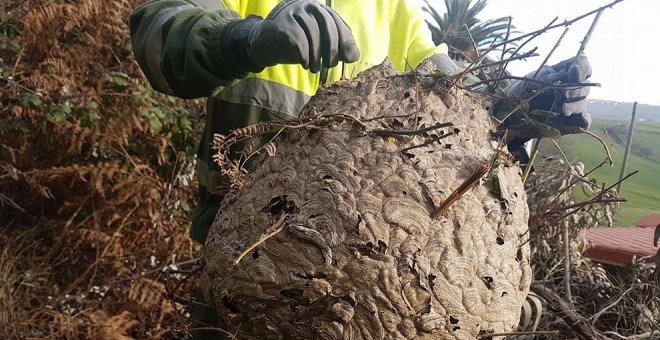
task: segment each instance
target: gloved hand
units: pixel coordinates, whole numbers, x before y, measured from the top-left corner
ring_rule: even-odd
[[[299,64],[313,72],[319,72],[322,65],[326,67],[335,67],[339,61],[353,62],[359,59],[359,52],[354,40],[351,30],[336,12],[315,0],[287,0],[280,3],[273,9],[265,19],[257,16],[250,16],[231,25],[227,34],[227,49],[234,64],[246,71],[258,72],[269,66],[280,64]]]
[[[585,86],[547,90],[530,101],[530,110],[540,110],[551,111],[561,114],[547,122],[547,123],[564,134],[576,133],[581,129],[587,129],[591,123],[591,116],[586,112],[587,99],[590,89]],[[591,65],[586,57],[582,56],[576,59],[572,58],[553,66],[545,66],[534,79],[549,83],[554,83],[558,81],[562,83],[583,83],[587,81],[592,73]],[[527,96],[536,91],[542,91],[547,85],[520,80],[513,84],[507,93],[511,96]],[[535,72],[526,75],[527,78],[532,78]]]

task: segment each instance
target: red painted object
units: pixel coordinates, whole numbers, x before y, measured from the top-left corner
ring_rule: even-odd
[[[656,228],[656,226],[660,225],[660,215],[650,215],[635,222],[635,226],[636,225],[640,227],[647,227]]]
[[[632,260],[633,256],[641,257],[646,256],[652,256],[658,253],[660,245],[657,247],[653,245],[653,240],[656,226],[660,223],[660,215],[655,215],[643,219],[636,222],[637,226],[633,227],[604,227],[592,228],[585,231],[584,236],[592,246],[586,251],[585,256],[597,262],[620,266],[626,265]]]

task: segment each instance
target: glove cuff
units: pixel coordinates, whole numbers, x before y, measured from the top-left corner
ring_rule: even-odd
[[[263,18],[256,16],[249,16],[245,19],[236,21],[230,24],[223,30],[223,34],[225,41],[223,52],[224,60],[239,73],[255,72],[261,72],[266,67],[253,63],[249,56],[249,48],[250,50],[249,37],[250,33],[256,24],[260,23]]]

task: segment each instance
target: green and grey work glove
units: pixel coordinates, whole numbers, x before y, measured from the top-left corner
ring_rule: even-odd
[[[587,129],[591,123],[591,117],[586,111],[588,94],[590,89],[586,86],[579,86],[568,88],[544,90],[547,85],[521,80],[514,83],[506,93],[510,96],[523,97],[531,95],[538,91],[544,91],[530,101],[530,110],[542,110],[555,112],[560,114],[546,123],[557,129],[563,134],[577,133],[582,129]],[[587,81],[592,73],[591,65],[585,56],[564,60],[555,66],[546,66],[538,73],[534,79],[547,83],[583,83]],[[533,78],[535,71],[525,77]]]
[[[313,72],[319,72],[322,65],[329,68],[337,65],[339,61],[352,62],[358,60],[360,55],[350,28],[336,12],[315,0],[288,0],[280,3],[273,9],[265,19],[257,16],[250,16],[231,25],[227,34],[227,49],[230,59],[241,71],[260,72],[266,67],[281,64],[299,64]]]

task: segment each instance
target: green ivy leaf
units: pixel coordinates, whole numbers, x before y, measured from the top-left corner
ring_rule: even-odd
[[[68,117],[71,113],[71,108],[68,103],[60,103],[53,105],[51,105],[50,109],[45,115],[48,120],[58,123],[62,123],[67,121]]]
[[[40,107],[44,104],[40,97],[32,93],[28,92],[22,92],[20,96],[20,102],[22,107],[27,107],[25,108],[34,107]]]
[[[130,84],[128,75],[122,72],[112,72],[110,73],[112,82],[120,89],[124,89],[128,87]]]
[[[81,126],[87,128],[92,126],[98,123],[101,119],[100,115],[99,115],[98,111],[88,111],[85,116],[84,115],[81,119]]]
[[[53,111],[55,112],[50,112],[46,114],[46,118],[51,121],[58,123],[62,123],[66,121],[67,120],[67,116],[64,112],[60,111]]]

